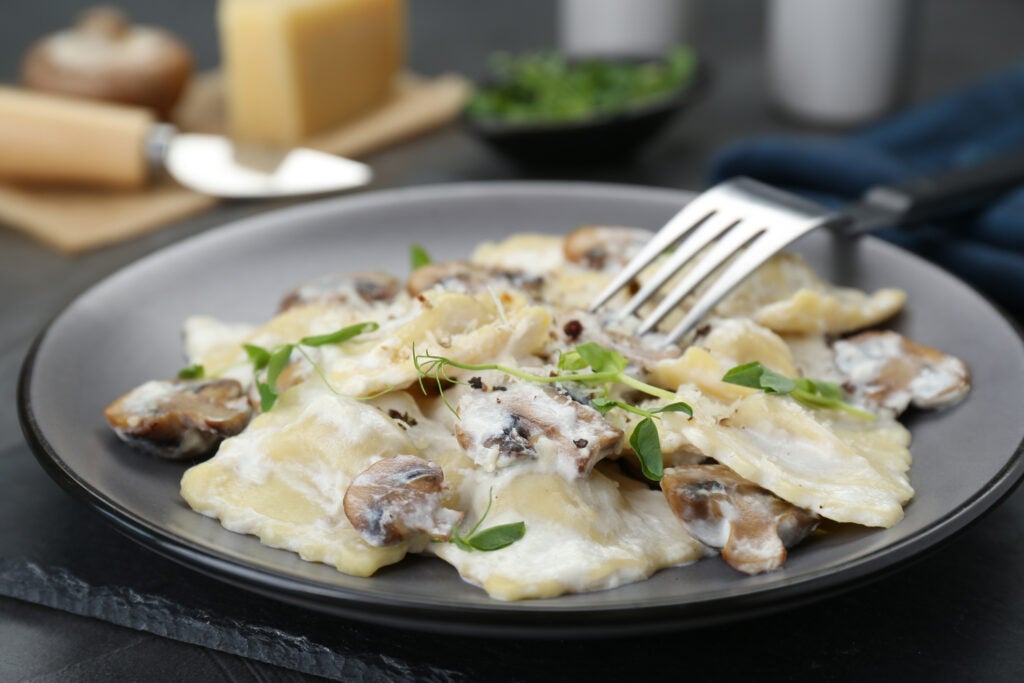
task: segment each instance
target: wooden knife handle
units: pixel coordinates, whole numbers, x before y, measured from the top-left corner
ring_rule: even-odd
[[[148,175],[148,164],[145,153],[147,132],[154,123],[154,117],[146,110],[66,97],[38,93],[16,88],[0,87],[0,178],[37,183],[81,184],[116,189],[135,189],[144,186]]]

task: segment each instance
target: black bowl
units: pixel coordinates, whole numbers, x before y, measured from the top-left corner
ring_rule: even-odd
[[[706,90],[709,78],[705,65],[698,60],[692,78],[678,90],[665,96],[619,112],[596,115],[586,119],[564,122],[506,122],[476,118],[464,111],[461,117],[463,126],[482,141],[508,158],[527,166],[566,167],[597,163],[604,164],[624,161],[636,153],[675,117],[700,98]],[[492,84],[483,82],[481,88]]]

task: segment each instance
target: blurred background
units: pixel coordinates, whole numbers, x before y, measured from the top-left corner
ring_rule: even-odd
[[[713,79],[706,94],[677,120],[627,168],[575,169],[567,175],[691,188],[702,187],[707,160],[726,142],[771,132],[821,132],[821,127],[795,123],[772,114],[766,45],[768,3],[757,0],[687,0],[680,32],[710,68]],[[510,3],[463,0],[417,0],[408,3],[408,69],[428,77],[451,71],[475,79],[485,74],[488,55],[496,51],[520,52],[557,46],[559,3],[554,0],[520,0]],[[1013,0],[988,0],[966,3],[955,0],[911,1],[913,42],[907,55],[908,77],[902,103],[916,103],[967,84],[989,73],[1008,67],[1023,56],[1018,33],[1024,22],[1024,5]],[[422,150],[445,149],[444,159],[433,160],[429,168],[406,168],[401,159],[384,152],[373,163],[382,184],[486,178],[521,177],[525,171],[494,156],[489,149],[453,126],[412,143]],[[6,19],[0,23],[0,81],[15,82],[24,52],[41,35],[67,27],[80,11],[96,3],[70,0],[5,0]],[[164,27],[181,37],[194,53],[197,71],[213,69],[220,63],[214,3],[204,0],[184,0],[172,3],[155,0],[123,0],[120,5],[134,21]],[[566,176],[566,171],[527,169],[525,176]]]

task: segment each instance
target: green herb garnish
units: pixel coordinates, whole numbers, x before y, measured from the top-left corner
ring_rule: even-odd
[[[205,369],[203,365],[199,364],[194,364],[180,370],[176,376],[180,379],[200,379],[205,377]]]
[[[493,501],[493,489],[489,494],[488,504],[483,514],[477,522],[465,536],[460,535],[456,528],[450,541],[462,549],[468,551],[476,550],[489,552],[503,548],[521,539],[525,534],[526,528],[525,523],[521,521],[487,528],[481,531],[477,531],[490,512]]]
[[[269,411],[276,402],[278,395],[276,388],[277,381],[281,373],[290,361],[291,354],[296,345],[292,344],[284,344],[271,351],[266,366],[266,382],[257,382],[257,388],[261,397],[261,407],[264,412]]]
[[[331,344],[339,344],[349,340],[359,335],[379,329],[379,325],[375,322],[366,322],[348,326],[332,333],[321,335],[303,337],[298,343],[305,346],[316,347]]]
[[[754,361],[731,368],[722,378],[724,382],[761,390],[769,394],[788,395],[807,407],[840,410],[861,419],[874,420],[875,415],[844,402],[842,388],[835,383],[807,378],[790,378],[770,370],[758,361]]]
[[[477,533],[460,543],[460,547],[468,546],[476,550],[485,551],[493,551],[506,547],[519,540],[525,535],[526,527],[523,521],[491,527]]]
[[[299,342],[278,345],[269,349],[251,344],[244,344],[243,348],[256,373],[266,368],[266,375],[263,381],[256,379],[256,387],[261,399],[261,408],[263,412],[269,411],[275,404],[279,394],[276,385],[281,373],[290,361],[293,352],[297,351],[307,360],[327,386],[334,393],[338,393],[331,385],[319,364],[314,361],[303,347],[316,347],[332,344],[340,344],[361,334],[377,330],[380,326],[373,321],[351,325],[328,334],[303,337]]]
[[[645,477],[653,481],[660,481],[663,476],[663,461],[660,441],[656,426],[650,417],[645,417],[634,429],[629,439],[629,443],[639,457],[642,471]]]
[[[432,259],[424,247],[418,244],[412,244],[410,247],[410,262],[412,270],[415,270],[432,263]]]
[[[243,344],[243,348],[247,355],[255,370],[260,370],[266,367],[271,357],[271,352],[264,348],[255,345],[247,344]]]
[[[517,56],[501,53],[492,56],[488,63],[493,84],[480,87],[469,102],[466,113],[477,120],[513,123],[553,123],[583,120],[596,116],[619,113],[669,96],[679,91],[691,81],[695,73],[696,61],[693,51],[684,45],[672,49],[663,60],[636,61],[606,58],[571,60],[553,51],[533,52]]]
[[[557,367],[561,372],[546,376],[538,376],[500,364],[469,364],[430,354],[417,354],[413,346],[413,363],[419,375],[420,388],[426,393],[423,378],[435,380],[441,396],[449,410],[458,415],[444,395],[444,383],[457,383],[445,372],[449,366],[470,371],[495,370],[528,381],[540,383],[576,382],[593,385],[605,385],[605,394],[592,399],[591,404],[598,412],[606,413],[615,407],[643,416],[630,438],[630,444],[639,457],[645,476],[654,481],[661,480],[662,455],[656,427],[653,421],[662,412],[682,412],[692,417],[692,408],[687,404],[676,400],[676,394],[633,378],[625,372],[629,362],[621,354],[592,342],[586,342],[560,355]],[[610,385],[616,383],[623,384],[648,395],[673,402],[651,410],[642,409],[609,396]]]

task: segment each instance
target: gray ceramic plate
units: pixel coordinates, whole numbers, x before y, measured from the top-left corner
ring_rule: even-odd
[[[1015,329],[976,292],[928,263],[873,238],[843,247],[826,234],[813,234],[798,247],[828,277],[867,289],[894,285],[909,291],[909,307],[894,323],[901,332],[964,358],[974,374],[974,389],[967,400],[947,412],[912,415],[915,496],[902,522],[887,531],[848,528],[798,547],[781,571],[754,577],[741,576],[716,559],[660,572],[650,580],[604,592],[514,603],[496,602],[460,579],[452,567],[432,558],[411,558],[368,579],[353,578],[222,529],[217,522],[189,511],[177,493],[183,466],[145,457],[115,441],[100,414],[109,400],[150,378],[172,376],[182,364],[178,326],[187,315],[202,313],[229,320],[257,322],[269,318],[282,291],[315,275],[377,266],[405,275],[409,243],[422,243],[434,256],[465,257],[476,242],[518,231],[564,232],[588,222],[658,227],[683,204],[688,195],[672,191],[608,185],[499,183],[430,187],[327,200],[253,218],[177,244],[123,269],[80,296],[44,331],[25,364],[20,396],[22,424],[42,464],[64,487],[83,498],[144,546],[213,576],[272,597],[348,617],[393,625],[464,633],[573,636],[624,633],[710,623],[793,605],[857,584],[893,568],[960,531],[1007,495],[1022,476],[1020,405],[1024,405],[1024,347]]]

